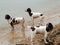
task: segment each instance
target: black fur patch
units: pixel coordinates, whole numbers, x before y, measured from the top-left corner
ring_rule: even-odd
[[[47,28],[46,26],[46,31],[49,32],[50,31],[48,26]]]
[[[32,17],[33,13],[31,13],[31,8],[27,8],[27,13],[28,11],[30,17],[31,15]]]
[[[12,22],[15,23],[15,18],[13,18]]]
[[[47,32],[52,31],[53,27],[52,23],[48,23],[46,26],[46,30]]]
[[[29,13],[29,16],[32,16],[33,14],[34,13]]]
[[[32,31],[34,31],[36,29],[33,27],[31,27]]]
[[[27,8],[27,12],[31,12],[31,9],[29,8]]]
[[[5,19],[9,20],[11,18],[7,13],[5,16]]]
[[[43,16],[43,14],[40,14],[40,16]]]
[[[14,27],[12,21],[10,24],[13,29]]]

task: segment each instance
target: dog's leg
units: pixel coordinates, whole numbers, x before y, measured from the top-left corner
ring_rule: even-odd
[[[46,32],[45,35],[44,40],[45,44],[53,43],[53,41],[48,39],[48,32]]]
[[[12,30],[14,30],[14,26],[12,22],[10,24],[12,28]]]
[[[11,39],[13,40],[11,40],[13,44],[14,44],[15,32],[14,27],[12,23],[10,23],[12,29],[11,32]]]
[[[45,44],[48,44],[47,38],[48,34],[48,32],[45,32],[44,39]]]
[[[35,24],[34,23],[34,18],[32,18],[32,26],[33,28]]]
[[[31,45],[33,45],[33,40],[34,36],[33,38],[34,34],[31,34]]]
[[[22,30],[23,38],[25,38],[25,31],[24,22],[20,25],[22,25]]]
[[[31,45],[35,45],[34,44],[33,38],[35,37],[36,32],[31,31]]]

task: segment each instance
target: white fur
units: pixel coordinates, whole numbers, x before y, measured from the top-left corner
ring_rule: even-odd
[[[23,17],[19,17],[15,18],[15,21],[19,22],[17,23],[19,24],[23,24],[24,20],[25,21]],[[14,18],[10,19],[9,18],[8,23],[11,23],[13,19]],[[14,23],[14,25],[15,25],[15,24]]]
[[[23,24],[24,20],[25,21],[23,17],[18,17],[14,19],[19,23]]]
[[[32,17],[37,17],[38,16],[39,18],[42,13],[32,12],[31,13],[33,14]]]
[[[36,33],[36,32],[40,32],[40,33],[44,34],[44,42],[47,43],[48,43],[46,40],[48,33],[46,30],[46,26],[42,26],[38,27],[34,26],[35,29],[36,30],[32,31],[31,27],[33,26],[27,26],[28,30],[31,30],[31,34],[30,32],[31,36],[31,42],[33,42],[33,39]]]
[[[27,8],[26,12],[28,12],[28,13],[31,18],[33,24],[31,25],[34,26],[34,19],[40,18],[40,22],[43,22],[44,15],[42,13],[38,12],[32,12],[31,8]],[[44,24],[42,23],[38,24],[40,25]]]
[[[12,27],[11,25],[13,31],[15,27],[13,26],[19,24],[19,26],[20,24],[22,28],[21,29],[23,36],[24,38],[25,36],[25,29],[24,25],[25,19],[22,17],[16,17],[18,18],[13,18],[8,20],[9,25],[11,22],[13,23],[13,25]],[[14,22],[11,20],[15,19],[15,22]],[[16,23],[16,21],[17,21],[17,22]]]
[[[14,30],[14,25],[20,24],[19,25],[23,28],[21,29],[23,33],[24,31],[24,27],[25,29],[24,25],[25,19],[22,17],[17,17],[17,18],[13,18],[8,20],[7,20],[10,25],[11,25],[12,30]],[[16,21],[14,22],[13,23],[13,19]],[[12,21],[12,26],[11,24]]]
[[[39,18],[40,21],[38,22],[40,22],[39,25],[43,25],[43,21],[45,17],[44,15],[41,16],[42,13],[36,12],[31,12],[33,15],[32,14],[31,18],[34,26],[35,24],[34,23],[35,19]]]

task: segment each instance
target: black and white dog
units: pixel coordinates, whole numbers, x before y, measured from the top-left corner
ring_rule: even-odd
[[[31,8],[26,8],[28,9],[24,12],[28,12],[29,16],[33,19],[33,23],[34,23],[34,19],[38,18],[42,19],[40,18],[44,17],[42,13],[34,12],[32,12]]]
[[[33,42],[33,39],[36,33],[36,32],[40,32],[40,33],[44,34],[44,41],[47,45],[49,41],[50,42],[52,40],[48,40],[47,36],[48,38],[48,33],[53,30],[53,26],[52,23],[49,23],[44,26],[37,26],[31,27],[33,26],[27,26],[28,29],[32,30],[33,33],[31,35],[31,42]]]
[[[41,16],[43,16],[43,14],[41,13],[33,12],[32,13],[31,8],[27,8],[26,12],[28,12],[29,16],[34,17],[32,18],[37,18]]]
[[[7,15],[6,13],[5,18],[11,26],[12,28],[13,29],[14,29],[14,25],[19,24],[23,27],[24,27],[24,23],[25,21],[23,17],[12,18],[8,13]]]

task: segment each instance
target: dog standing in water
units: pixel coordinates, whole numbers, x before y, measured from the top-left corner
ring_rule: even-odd
[[[13,31],[14,29],[14,25],[20,24],[22,27],[22,29],[21,29],[23,33],[24,33],[25,33],[24,28],[25,28],[24,25],[25,19],[22,17],[12,18],[8,13],[7,15],[6,13],[5,18],[11,26]],[[24,35],[25,35],[26,34],[24,34]]]
[[[53,30],[53,26],[52,23],[49,23],[44,26],[37,26],[31,27],[33,26],[27,26],[28,29],[32,30],[31,39],[32,45],[33,45],[33,39],[36,33],[36,32],[40,32],[40,33],[44,34],[44,38],[43,36],[45,44],[49,44],[47,43],[52,41],[50,40],[48,40],[48,33]]]
[[[24,12],[28,12],[28,13],[32,20],[34,26],[34,19],[40,18],[41,22],[40,20],[41,25],[43,24],[41,23],[44,17],[45,16],[41,13],[37,12],[32,12],[31,8],[26,8],[28,9]]]

